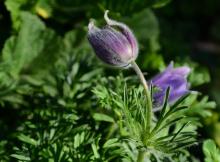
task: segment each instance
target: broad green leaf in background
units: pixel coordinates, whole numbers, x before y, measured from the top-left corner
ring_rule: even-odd
[[[213,101],[209,101],[209,100],[208,96],[204,96],[203,98],[199,99],[199,94],[191,94],[189,98],[186,99],[185,103],[189,104],[190,106],[190,107],[187,111],[188,115],[194,116],[198,116],[204,118],[204,119],[211,116],[212,115],[212,111],[210,110],[212,110],[216,107],[216,103]]]
[[[6,6],[8,11],[10,11],[10,13],[12,21],[13,27],[14,29],[18,29],[21,24],[20,23],[20,12],[23,10],[21,9],[26,10],[27,10],[31,11],[36,1],[32,0],[6,0],[5,3]]]
[[[44,24],[40,19],[33,15],[27,12],[21,12],[21,27],[19,31],[17,36],[13,36],[8,39],[5,44],[2,54],[3,61],[10,66],[9,72],[12,76],[17,77],[22,70],[28,71],[28,72],[43,68],[45,71],[45,66],[49,66],[48,62],[52,63],[58,54],[59,50],[58,38],[52,30],[46,28]]]
[[[219,162],[220,158],[220,149],[216,147],[216,146],[213,140],[209,139],[207,140],[203,143],[203,151],[205,155],[205,162]]]
[[[207,68],[203,67],[198,67],[198,65],[194,68],[194,72],[192,74],[191,72],[190,78],[189,78],[192,85],[193,86],[197,86],[201,85],[205,83],[209,83],[210,81],[210,75]]]

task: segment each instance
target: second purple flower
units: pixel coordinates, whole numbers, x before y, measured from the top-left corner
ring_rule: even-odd
[[[153,96],[154,107],[160,107],[163,103],[163,102],[167,88],[170,87],[170,94],[168,100],[170,103],[174,102],[183,96],[190,92],[187,80],[187,77],[190,71],[190,68],[186,66],[181,67],[177,68],[173,68],[173,63],[169,63],[171,64],[161,73],[157,75],[151,79],[151,83],[155,88],[156,86],[156,91]]]

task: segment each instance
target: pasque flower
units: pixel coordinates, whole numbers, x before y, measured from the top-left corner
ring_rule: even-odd
[[[105,22],[106,20],[107,25],[102,28],[101,29],[95,26],[93,22],[90,22],[88,26],[89,31],[88,32],[88,39],[96,54],[102,61],[110,65],[118,67],[124,67],[129,65],[131,61],[133,61],[137,58],[138,54],[138,45],[135,37],[129,27],[122,23],[114,20],[109,19],[108,15],[108,11],[106,11],[104,16]]]
[[[174,102],[183,96],[190,92],[187,80],[187,77],[190,71],[190,68],[186,66],[181,67],[177,68],[173,68],[173,63],[171,62],[169,66],[161,73],[152,78],[151,83],[155,88],[156,86],[156,90],[153,96],[153,100],[154,104],[155,107],[159,107],[162,105],[165,95],[167,88],[170,87],[170,94],[168,100],[170,103]]]

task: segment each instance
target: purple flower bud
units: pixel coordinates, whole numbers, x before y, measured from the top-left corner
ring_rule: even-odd
[[[177,68],[173,68],[173,63],[169,63],[171,64],[161,73],[157,75],[151,80],[151,84],[156,87],[157,90],[156,91],[153,96],[153,101],[155,105],[155,107],[159,107],[162,105],[165,95],[167,88],[170,87],[170,94],[168,100],[170,103],[174,102],[184,95],[185,95],[190,92],[187,81],[187,77],[190,71],[190,68],[185,66]]]
[[[101,29],[96,27],[93,22],[90,22],[88,26],[89,29],[88,34],[88,39],[98,57],[104,62],[110,65],[118,67],[125,67],[129,65],[131,61],[133,61],[137,58],[138,52],[138,45],[135,37],[131,31],[125,24],[112,20],[108,18],[108,11],[106,11],[104,17],[106,21],[107,25],[105,26]]]

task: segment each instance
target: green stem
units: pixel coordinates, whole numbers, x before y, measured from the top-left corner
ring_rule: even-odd
[[[140,150],[138,154],[137,162],[143,162],[144,160],[144,158],[145,152]]]
[[[114,122],[110,127],[108,134],[107,133],[106,139],[109,139],[115,131],[117,126],[116,122],[115,124]]]
[[[147,120],[146,127],[146,132],[144,132],[148,134],[146,135],[149,135],[151,126],[152,114],[152,107],[151,96],[149,88],[146,80],[145,79],[143,74],[138,66],[135,61],[132,61],[131,64],[133,68],[138,76],[144,88],[146,96],[147,102],[146,116]]]

